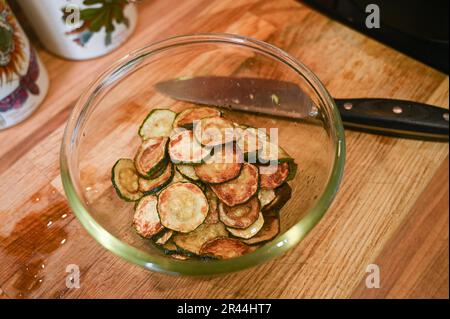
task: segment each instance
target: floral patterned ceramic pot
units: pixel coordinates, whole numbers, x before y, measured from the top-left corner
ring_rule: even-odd
[[[118,47],[131,35],[135,28],[137,20],[137,7],[128,0],[17,0],[41,41],[50,52],[69,59],[80,60],[94,58],[108,53]]]
[[[8,6],[5,0],[0,0],[0,130],[14,125],[24,120],[37,108],[44,98],[47,92],[49,81],[47,73],[37,54]]]

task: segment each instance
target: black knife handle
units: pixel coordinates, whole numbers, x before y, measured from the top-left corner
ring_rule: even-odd
[[[445,140],[448,141],[449,137],[449,110],[421,103],[402,100],[370,98],[363,99],[334,99],[337,105],[344,123],[347,128],[377,133],[379,134],[409,137],[413,138]]]

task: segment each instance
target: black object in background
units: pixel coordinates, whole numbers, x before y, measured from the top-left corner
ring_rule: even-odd
[[[430,66],[448,74],[449,70],[449,0],[301,0],[304,3],[355,29],[384,43]],[[370,4],[377,4],[380,9],[380,28],[367,28],[365,23],[367,15],[366,6]]]

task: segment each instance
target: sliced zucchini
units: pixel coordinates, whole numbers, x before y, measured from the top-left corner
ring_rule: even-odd
[[[179,173],[189,180],[194,181],[198,181],[199,179],[199,178],[196,174],[193,166],[192,165],[178,164],[180,165],[176,165],[176,168]]]
[[[279,234],[280,228],[279,217],[277,216],[266,216],[264,219],[264,224],[261,229],[256,235],[249,239],[243,240],[243,242],[249,245],[259,244],[273,239]]]
[[[136,207],[135,212],[133,218],[133,225],[138,234],[143,237],[148,238],[158,233],[164,229],[161,223],[158,213],[157,208],[157,204],[158,200],[156,196],[149,195],[140,199]]]
[[[286,162],[289,163],[289,174],[287,178],[286,177],[286,181],[289,181],[294,179],[296,175],[298,167],[298,166],[293,160],[291,161]]]
[[[193,231],[189,233],[185,234],[177,233],[173,238],[174,243],[180,248],[186,251],[199,255],[203,244],[212,239],[219,237],[227,237],[228,233],[225,228],[224,224],[220,223],[212,224],[206,224],[204,223],[199,226]]]
[[[200,120],[204,118],[221,116],[221,112],[215,108],[209,107],[196,107],[194,108],[190,108],[183,111],[177,115],[173,124],[173,127],[182,127],[191,129],[194,121]]]
[[[284,162],[277,165],[259,166],[260,184],[261,188],[270,189],[274,189],[278,187],[286,181],[289,174],[289,162]]]
[[[126,201],[136,201],[140,199],[144,194],[139,190],[139,177],[136,170],[133,160],[129,159],[119,159],[115,164],[112,169],[112,183],[119,197]]]
[[[170,240],[174,233],[174,231],[167,229],[155,240],[156,245],[157,244],[160,245],[164,245]]]
[[[161,247],[164,253],[167,254],[171,254],[178,253],[179,251],[178,247],[172,242],[174,241],[168,241],[168,242],[162,245]]]
[[[177,253],[170,254],[171,257],[178,260],[186,260],[191,259],[189,258],[191,257],[184,254],[178,253]]]
[[[283,185],[276,189],[275,190],[275,194],[276,196],[274,200],[273,200],[268,204],[262,208],[262,212],[266,214],[275,212],[276,213],[288,202],[291,197],[292,193],[292,190],[288,183],[284,183]]]
[[[202,247],[200,253],[203,255],[211,256],[215,258],[222,259],[227,259],[241,256],[252,251],[249,246],[237,239],[224,237],[226,238],[219,238],[213,239],[205,243]]]
[[[139,129],[139,134],[144,140],[147,139],[157,137],[168,137],[172,129],[172,125],[177,114],[170,110],[166,109],[154,109],[148,114],[146,118],[141,125]]]
[[[182,130],[172,135],[169,144],[169,155],[171,160],[176,164],[191,164],[200,163],[209,155],[211,150],[203,147],[194,139],[192,131],[186,130]]]
[[[172,183],[183,182],[188,182],[186,183],[192,182],[189,180],[184,176],[180,173],[178,172],[180,171],[175,170],[173,180],[172,178]]]
[[[169,184],[173,178],[174,172],[173,163],[169,162],[164,171],[160,176],[154,179],[151,179],[139,178],[139,190],[144,193],[144,195],[152,194],[156,193]]]
[[[167,164],[166,152],[168,139],[167,137],[158,137],[154,138],[151,138],[144,141],[139,148],[137,153],[135,157],[135,162],[136,168],[139,174],[145,177],[150,178],[156,178],[158,174],[162,174]]]
[[[243,161],[243,157],[240,150],[232,144],[228,144],[222,147],[215,148],[212,156],[205,160],[206,163],[195,166],[194,169],[197,176],[204,182],[212,184],[222,183],[234,179],[239,175]]]
[[[259,213],[259,215],[256,221],[248,227],[243,229],[239,229],[228,227],[227,228],[228,231],[233,235],[241,238],[248,239],[254,236],[260,231],[264,224],[264,218],[262,213]]]
[[[266,136],[264,132],[258,129],[251,127],[244,128],[240,127],[240,138],[237,142],[237,144],[244,154],[256,153],[262,148],[263,142],[266,138]]]
[[[218,198],[212,190],[208,187],[206,187],[205,192],[206,197],[208,201],[209,207],[209,211],[204,223],[209,224],[215,224],[219,222],[219,211],[218,206],[219,202]]]
[[[237,178],[221,184],[215,184],[211,185],[211,188],[221,201],[222,201],[229,206],[233,206],[244,203],[252,197],[256,193],[258,189],[259,177],[258,168],[251,164],[243,163],[240,173]]]
[[[261,206],[261,208],[263,208],[267,205],[271,203],[276,197],[275,191],[272,189],[265,189],[261,188],[258,192],[258,198],[260,202]]]
[[[208,213],[209,207],[206,197],[200,187],[192,183],[187,183],[179,182],[170,185],[166,188],[162,190],[158,197],[158,210],[162,225],[167,228],[183,233],[187,233],[197,228],[205,219]]]
[[[248,227],[256,221],[258,217],[260,210],[260,204],[258,199],[256,196],[251,199],[245,203],[231,207],[221,202],[219,205],[219,217],[222,222],[227,226],[235,228],[243,229]]]
[[[208,117],[210,118],[205,118],[195,123],[194,128],[194,135],[197,141],[202,145],[212,147],[218,145],[225,144],[233,141],[239,138],[238,132],[235,128],[232,122],[222,117]]]
[[[293,160],[285,150],[281,147],[274,143],[270,141],[268,137],[262,141],[262,148],[258,153],[258,157],[257,159],[259,163],[264,164],[268,164],[279,163]]]

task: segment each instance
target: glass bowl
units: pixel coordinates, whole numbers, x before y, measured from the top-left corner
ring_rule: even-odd
[[[69,203],[75,214],[90,234],[107,249],[131,262],[151,270],[174,274],[197,275],[208,275],[235,271],[254,266],[277,256],[298,244],[323,216],[336,194],[342,177],[345,159],[345,142],[343,128],[340,116],[332,98],[316,76],[306,67],[288,54],[273,46],[257,40],[229,34],[197,34],[171,38],[153,44],[129,54],[109,67],[80,97],[68,121],[61,148],[61,177]],[[292,189],[292,198],[280,211],[281,230],[279,236],[255,251],[240,257],[224,260],[175,260],[138,235],[131,226],[134,205],[118,198],[111,183],[111,168],[118,158],[133,158],[140,141],[137,131],[141,122],[152,108],[168,108],[178,112],[193,105],[186,102],[176,101],[155,91],[154,84],[164,80],[194,76],[222,76],[267,78],[293,82],[308,94],[319,110],[316,115],[299,121],[227,110],[225,116],[239,123],[261,128],[279,128],[278,142],[296,161],[299,167],[295,179],[290,182]]]

